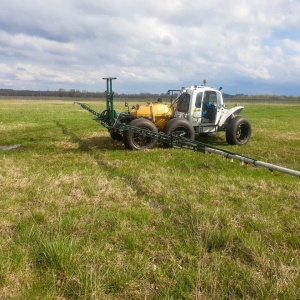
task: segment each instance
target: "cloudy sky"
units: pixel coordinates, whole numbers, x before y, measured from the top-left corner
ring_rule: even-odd
[[[160,93],[194,84],[201,84],[203,79],[207,79],[208,84],[217,87],[222,86],[225,93],[300,95],[300,0],[212,0],[208,1],[200,0],[42,0],[1,0],[0,21],[0,88],[43,90],[72,89],[94,91],[104,91],[106,87],[102,77],[113,76],[118,78],[114,83],[114,91],[118,93]]]

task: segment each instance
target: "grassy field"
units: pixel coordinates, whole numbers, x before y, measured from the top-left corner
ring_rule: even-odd
[[[159,146],[152,150],[136,152],[126,150],[121,143],[113,142],[105,129],[92,120],[92,115],[68,101],[50,100],[39,101],[2,99],[0,103],[0,146],[21,145],[17,148],[0,152],[0,299],[210,299],[300,299],[300,179],[292,176],[230,161],[216,155],[204,154],[182,149],[165,149]],[[251,104],[241,113],[251,121],[254,133],[249,144],[240,147],[227,145],[223,132],[215,138],[200,139],[208,144],[264,161],[300,171],[300,105],[285,105]],[[104,109],[104,103],[90,102],[91,106],[100,112]],[[119,103],[116,111],[124,110],[123,104]]]

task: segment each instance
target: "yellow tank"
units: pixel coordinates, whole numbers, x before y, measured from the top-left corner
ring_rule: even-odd
[[[145,105],[137,105],[131,110],[130,115],[134,116],[134,117],[138,118],[142,117],[150,120],[154,123],[159,130],[162,130],[166,123],[171,119],[172,115],[173,114],[171,109],[168,105],[156,102],[154,103],[149,103]]]

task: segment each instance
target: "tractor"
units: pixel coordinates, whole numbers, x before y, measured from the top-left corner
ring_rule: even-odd
[[[171,95],[169,104],[163,104],[159,98],[157,101],[141,105],[137,104],[130,110],[127,103],[126,105],[129,111],[115,115],[114,124],[126,124],[130,126],[148,130],[154,133],[163,133],[169,136],[174,135],[193,140],[195,139],[195,134],[215,136],[219,131],[225,131],[226,141],[232,145],[243,145],[247,143],[251,136],[251,123],[245,118],[237,115],[245,108],[241,106],[236,106],[230,109],[226,109],[223,100],[223,96],[220,89],[206,86],[206,81],[204,80],[202,85],[195,85],[177,90],[169,90],[167,93]],[[134,130],[127,129],[122,126],[110,126],[109,130],[110,134],[113,139],[122,141],[127,149],[134,150],[150,149],[155,147],[157,140],[156,136],[146,135],[141,132]],[[168,142],[163,142],[164,147],[170,147],[173,145]],[[174,93],[178,97],[173,101]],[[108,97],[112,96],[109,92]]]

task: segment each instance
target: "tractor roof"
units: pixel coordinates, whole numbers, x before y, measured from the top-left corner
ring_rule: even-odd
[[[183,90],[210,90],[219,91],[216,88],[207,86],[205,85],[191,85],[193,86],[183,88]]]

